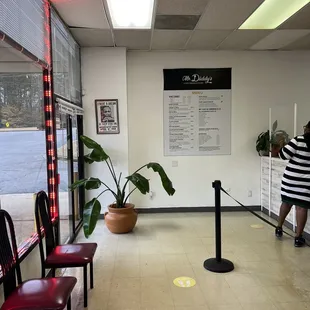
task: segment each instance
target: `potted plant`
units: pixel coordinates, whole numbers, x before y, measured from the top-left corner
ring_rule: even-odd
[[[284,147],[289,141],[289,136],[286,131],[282,130],[277,130],[278,123],[276,120],[273,125],[271,137],[270,136],[271,155],[273,157],[278,157],[280,149]]]
[[[137,214],[133,204],[128,203],[129,196],[137,189],[144,195],[150,192],[149,180],[139,173],[143,168],[151,169],[159,174],[163,187],[169,196],[174,195],[175,191],[171,182],[161,165],[157,163],[153,162],[144,165],[138,169],[132,174],[126,177],[122,183],[122,173],[117,176],[111,160],[109,156],[98,143],[86,136],[80,136],[81,140],[85,146],[92,151],[83,157],[86,164],[92,164],[95,162],[105,162],[114,182],[114,188],[112,188],[98,178],[91,177],[86,179],[78,180],[71,185],[71,191],[79,187],[83,187],[87,190],[99,189],[103,186],[103,190],[94,198],[85,204],[83,212],[83,225],[84,233],[87,239],[92,234],[96,226],[101,210],[101,205],[98,199],[103,193],[110,192],[114,197],[115,201],[108,206],[109,212],[105,212],[105,221],[109,230],[114,233],[128,233],[134,229],[137,219]],[[126,190],[130,181],[135,187],[127,194]]]
[[[256,150],[260,156],[267,156],[269,155],[270,143],[270,134],[269,130],[265,132],[262,132],[258,137],[256,143]]]
[[[262,132],[258,137],[256,143],[256,150],[259,154],[261,156],[268,156],[269,152],[271,152],[271,156],[274,157],[278,157],[279,150],[289,142],[289,135],[283,130],[277,130],[278,124],[277,119],[273,124],[272,128],[272,132],[270,136],[270,132],[268,129],[266,132]]]

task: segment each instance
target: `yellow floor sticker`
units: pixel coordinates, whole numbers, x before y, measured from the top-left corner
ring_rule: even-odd
[[[265,227],[264,226],[260,224],[253,224],[252,223],[251,228],[257,229],[261,229]]]
[[[178,287],[184,288],[188,288],[192,287],[196,285],[196,281],[193,279],[189,277],[179,277],[175,279],[174,279],[173,283]]]

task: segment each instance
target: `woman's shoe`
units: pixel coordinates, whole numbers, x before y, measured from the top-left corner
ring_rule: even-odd
[[[294,246],[297,247],[303,247],[306,243],[305,239],[301,236],[299,237],[295,237],[295,239]]]
[[[276,237],[281,238],[283,235],[283,231],[282,227],[276,227],[275,232]]]

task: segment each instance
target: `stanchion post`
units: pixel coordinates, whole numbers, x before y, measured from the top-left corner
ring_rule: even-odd
[[[222,258],[221,229],[221,181],[217,180],[212,183],[212,187],[214,188],[215,192],[215,231],[216,257],[208,259],[204,262],[204,268],[209,271],[219,273],[226,273],[234,270],[234,265],[231,261]]]
[[[220,262],[222,258],[222,251],[221,246],[222,248],[221,241],[221,181],[214,181],[212,184],[213,189],[214,187],[215,193],[215,236],[216,254],[216,258],[217,262]]]

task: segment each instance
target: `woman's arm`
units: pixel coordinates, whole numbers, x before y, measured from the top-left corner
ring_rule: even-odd
[[[279,153],[280,158],[284,160],[288,160],[292,158],[296,152],[297,148],[298,147],[296,138],[292,138],[289,143],[282,148]]]

